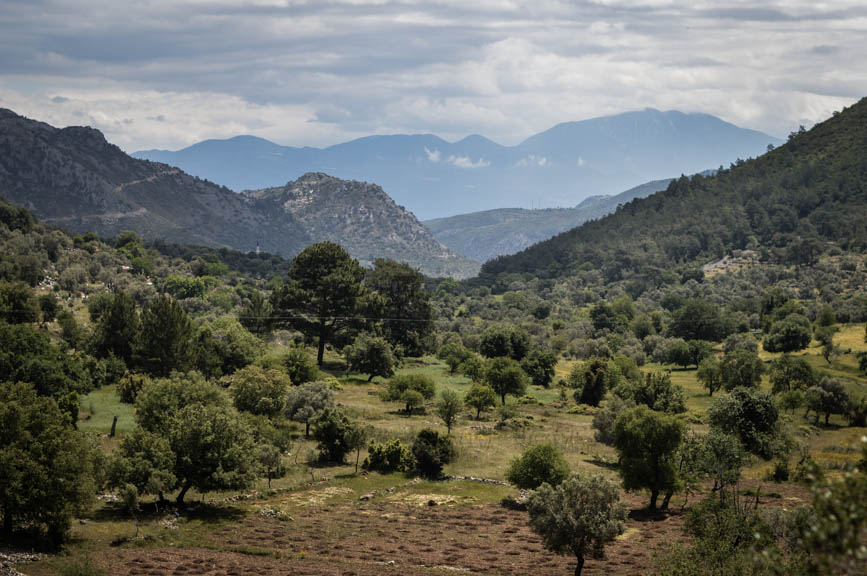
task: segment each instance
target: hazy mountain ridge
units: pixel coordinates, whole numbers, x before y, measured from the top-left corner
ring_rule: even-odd
[[[123,230],[132,230],[149,240],[232,248],[246,252],[254,250],[258,244],[263,251],[290,257],[318,239],[332,239],[344,245],[353,256],[368,261],[377,256],[400,258],[430,275],[451,275],[462,277],[476,273],[479,266],[449,252],[433,238],[413,216],[395,204],[379,189],[378,209],[370,212],[361,237],[347,223],[360,213],[349,210],[353,192],[361,183],[347,184],[345,201],[338,201],[333,193],[319,210],[341,214],[344,224],[326,233],[309,211],[302,214],[308,220],[304,223],[289,210],[279,209],[252,194],[242,195],[162,163],[132,158],[106,140],[98,130],[85,127],[58,128],[19,116],[10,110],[0,110],[0,195],[13,203],[27,208],[47,224],[59,225],[75,233],[91,231],[110,238]],[[367,238],[377,238],[379,245],[372,245]]]
[[[617,206],[635,198],[644,197],[664,189],[671,182],[670,178],[647,183],[613,196],[601,195],[588,197],[574,208],[544,209],[532,210],[520,208],[497,209],[425,221],[424,223],[438,240],[456,252],[479,262],[484,262],[498,256],[514,254],[534,244],[548,239],[560,233],[580,225],[586,221],[598,218],[616,210]]]
[[[178,151],[150,150],[135,152],[133,156],[167,163],[238,190],[271,187],[313,171],[325,172],[339,178],[378,182],[399,205],[405,205],[420,218],[429,219],[505,207],[571,207],[591,195],[612,195],[643,183],[683,173],[689,174],[764,153],[768,144],[778,145],[780,140],[760,132],[743,129],[709,115],[647,109],[641,111],[557,125],[514,146],[504,146],[476,134],[452,143],[430,134],[371,136],[321,149],[283,146],[252,136],[204,141]]]

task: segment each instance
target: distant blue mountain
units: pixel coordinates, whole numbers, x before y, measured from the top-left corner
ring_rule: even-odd
[[[768,144],[779,145],[781,140],[760,132],[744,129],[709,115],[647,109],[640,111],[558,125],[515,146],[503,146],[476,134],[452,143],[430,134],[370,136],[322,149],[281,146],[253,136],[240,136],[224,140],[207,140],[178,151],[150,150],[133,153],[134,157],[167,163],[237,191],[278,186],[311,171],[325,172],[340,178],[376,182],[397,202],[424,219],[504,207],[572,207],[591,195],[614,194],[642,183],[681,174],[690,174],[764,153]]]

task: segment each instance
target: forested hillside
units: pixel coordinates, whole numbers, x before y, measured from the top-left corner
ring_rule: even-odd
[[[663,270],[693,268],[719,258],[734,250],[756,249],[764,261],[812,264],[827,250],[860,250],[867,246],[867,100],[863,100],[808,131],[793,133],[784,145],[755,160],[738,162],[714,176],[677,179],[663,192],[625,204],[613,215],[584,225],[514,255],[486,263],[482,274],[489,283],[499,274],[514,273],[550,278],[564,277],[585,266],[602,270],[607,281],[631,279],[651,287],[660,284]]]

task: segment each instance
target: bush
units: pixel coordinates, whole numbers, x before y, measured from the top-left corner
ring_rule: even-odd
[[[594,430],[594,439],[598,442],[611,446],[614,440],[614,424],[618,415],[624,411],[635,407],[635,403],[631,398],[624,400],[617,396],[612,396],[602,404],[601,409],[595,413],[591,425]]]
[[[511,462],[505,476],[509,482],[522,489],[536,489],[544,483],[554,486],[560,485],[570,474],[569,466],[559,449],[552,444],[547,443],[535,445],[529,448]]]
[[[457,454],[452,442],[448,437],[440,436],[436,431],[429,429],[423,429],[418,434],[412,445],[411,450],[416,462],[416,469],[419,474],[427,478],[438,479],[442,474],[443,466],[453,460]]]
[[[282,361],[285,369],[290,378],[293,385],[298,385],[317,380],[319,371],[314,358],[301,347],[293,347],[287,352]]]
[[[415,468],[415,462],[414,457],[409,447],[404,446],[398,439],[394,439],[385,444],[381,444],[374,441],[371,441],[368,447],[368,455],[365,459],[362,465],[363,469],[382,473],[403,472],[407,472]]]
[[[368,382],[372,381],[374,377],[379,376],[387,378],[394,374],[395,358],[391,346],[384,338],[372,336],[368,334],[362,334],[355,341],[353,345],[348,348],[346,355],[349,366],[352,370],[369,375]]]
[[[289,377],[279,370],[265,369],[259,366],[250,365],[221,380],[223,384],[228,386],[236,408],[241,411],[272,417],[277,415],[283,410],[287,392],[291,384]]]
[[[607,360],[597,357],[589,358],[583,365],[574,366],[567,379],[568,384],[575,389],[574,397],[577,403],[586,404],[592,406],[598,406],[611,384],[611,373]]]
[[[386,401],[401,402],[405,404],[405,408],[408,413],[422,404],[426,400],[433,398],[435,391],[435,385],[432,379],[426,376],[417,374],[404,374],[393,377],[388,383],[388,387],[383,396]]]
[[[116,389],[122,403],[134,404],[139,393],[151,380],[144,374],[136,374],[130,373],[120,379]]]
[[[320,452],[320,459],[327,462],[339,463],[343,462],[346,455],[350,450],[347,434],[351,426],[349,419],[340,411],[331,407],[321,410],[312,422],[313,436],[318,442],[318,448]]]

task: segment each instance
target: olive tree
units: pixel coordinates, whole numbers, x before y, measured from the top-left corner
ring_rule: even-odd
[[[440,395],[440,399],[437,403],[436,408],[437,413],[443,421],[447,428],[448,435],[457,420],[463,405],[463,401],[457,392],[450,390],[443,390]]]
[[[305,437],[309,437],[311,420],[318,412],[334,406],[333,395],[327,382],[319,381],[306,383],[290,389],[286,397],[284,413],[290,420],[305,424]]]
[[[522,489],[535,489],[545,483],[556,487],[570,475],[570,468],[561,451],[555,445],[548,443],[534,445],[527,449],[519,456],[512,460],[505,476],[509,482]]]
[[[469,407],[476,410],[476,420],[480,419],[481,413],[486,409],[495,407],[497,397],[495,391],[489,386],[477,383],[472,385],[470,389],[464,397],[464,403]]]
[[[615,423],[614,436],[614,446],[617,450],[620,458],[620,472],[624,486],[628,490],[648,489],[651,494],[649,508],[655,511],[658,497],[661,492],[665,493],[662,509],[666,509],[672,493],[678,488],[678,473],[674,458],[683,439],[685,426],[682,421],[675,416],[652,410],[646,406],[640,405],[619,415]]]
[[[518,396],[524,393],[526,386],[526,376],[518,362],[510,358],[504,357],[499,357],[491,360],[485,375],[486,382],[501,398],[503,404],[505,405],[506,395],[512,395]]]
[[[546,548],[558,554],[573,554],[577,562],[574,574],[580,576],[586,557],[603,558],[605,546],[623,532],[626,518],[626,510],[619,500],[619,488],[599,474],[585,478],[572,475],[556,487],[544,483],[533,493],[528,502],[531,529],[541,537]]]

